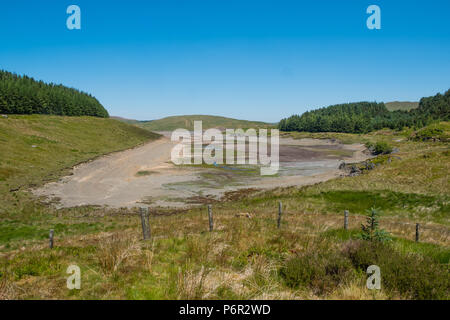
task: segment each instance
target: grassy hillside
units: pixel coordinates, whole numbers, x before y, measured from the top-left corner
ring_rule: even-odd
[[[194,130],[194,121],[203,121],[203,129],[216,128],[240,128],[244,129],[249,128],[264,128],[273,127],[273,125],[264,122],[248,121],[216,116],[202,115],[187,115],[185,116],[175,116],[146,122],[142,122],[138,125],[152,131],[171,131],[180,128],[184,128],[190,130]]]
[[[61,170],[103,154],[132,147],[152,139],[156,139],[160,135],[111,119],[88,117],[70,117],[35,115],[13,115],[6,118],[0,118],[0,189],[2,198],[8,190],[18,189],[23,186],[34,185],[61,175]]]
[[[448,177],[450,162],[449,143],[438,140],[415,141],[412,130],[395,131],[383,130],[367,134],[293,133],[293,137],[339,138],[351,142],[386,142],[399,150],[394,154],[381,156],[374,160],[376,168],[354,177],[345,177],[306,187],[279,188],[271,191],[242,191],[229,194],[223,201],[213,204],[214,232],[208,232],[208,218],[205,206],[178,212],[161,208],[152,211],[151,222],[153,241],[142,242],[140,219],[133,210],[88,207],[57,210],[24,199],[19,192],[14,194],[21,200],[12,210],[0,211],[0,298],[75,299],[342,299],[449,299],[450,280],[448,266],[450,259],[449,233],[450,187]],[[382,245],[358,240],[361,223],[365,223],[365,213],[371,206],[381,209],[380,227],[391,233],[392,241]],[[82,270],[82,290],[68,291],[65,285],[67,266],[76,263]],[[371,263],[381,267],[383,285],[381,290],[366,290],[366,269]],[[280,230],[276,226],[278,200],[283,202],[283,215]],[[48,249],[48,231],[55,228],[56,240],[54,250]],[[349,231],[343,230],[343,210],[350,210]],[[421,236],[419,244],[414,241],[415,223],[421,223]],[[443,122],[438,127],[448,136],[450,124]],[[250,212],[250,218],[236,214]]]
[[[389,102],[385,103],[387,109],[390,111],[400,110],[407,111],[418,108],[419,102],[405,102],[395,101],[393,102]]]

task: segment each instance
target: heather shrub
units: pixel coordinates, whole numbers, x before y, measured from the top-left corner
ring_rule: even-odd
[[[450,299],[450,276],[448,265],[437,263],[429,257],[425,257],[417,254],[406,254],[396,251],[391,245],[378,242],[356,241],[352,241],[347,243],[342,252],[345,257],[349,259],[354,267],[361,271],[365,271],[369,265],[376,265],[380,267],[381,273],[382,288],[393,293],[397,293],[407,298],[414,299]]]
[[[280,273],[287,285],[292,288],[307,287],[311,288],[316,294],[321,294],[328,293],[347,280],[352,276],[353,270],[351,262],[346,258],[337,252],[329,252],[323,253],[315,252],[311,252],[304,255],[295,257],[287,260],[285,264],[281,269]]]

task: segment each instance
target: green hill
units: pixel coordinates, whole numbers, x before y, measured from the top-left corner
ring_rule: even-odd
[[[4,196],[7,196],[9,190],[16,189],[34,184],[41,184],[44,180],[48,180],[59,176],[63,170],[79,163],[96,157],[100,155],[129,148],[159,137],[159,135],[143,129],[111,119],[92,117],[71,117],[36,115],[14,115],[6,117],[0,117],[0,204],[4,203]]]
[[[415,109],[419,106],[419,102],[410,102],[392,101],[394,102],[389,102],[385,103],[386,108],[390,111],[394,111],[399,110],[408,111],[414,109]]]
[[[174,116],[152,121],[141,122],[138,125],[146,129],[153,131],[171,131],[180,128],[191,130],[194,130],[194,121],[202,121],[203,129],[216,128],[221,128],[223,129],[228,128],[232,129],[236,128],[240,128],[244,129],[249,128],[265,128],[274,127],[274,125],[268,123],[235,119],[217,116],[201,115],[187,115],[183,116]]]
[[[141,121],[125,118],[117,116],[111,116],[110,118],[115,120],[130,124],[134,124],[135,125],[140,123],[144,121]]]

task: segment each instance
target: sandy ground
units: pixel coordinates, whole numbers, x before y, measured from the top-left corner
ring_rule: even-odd
[[[344,173],[337,168],[342,161],[349,163],[366,160],[368,156],[364,153],[365,147],[359,144],[344,145],[328,140],[304,139],[280,139],[280,171],[276,177],[262,177],[258,174],[248,175],[220,168],[179,167],[172,164],[170,160],[171,151],[174,144],[166,137],[157,140],[140,147],[108,155],[73,168],[73,174],[63,178],[59,181],[47,184],[41,188],[32,191],[35,195],[44,197],[59,207],[71,207],[87,205],[95,205],[115,207],[156,206],[182,207],[187,205],[186,200],[197,197],[211,197],[220,198],[225,192],[245,188],[269,189],[282,186],[307,185],[335,178]],[[138,175],[143,171],[148,171],[147,175]]]

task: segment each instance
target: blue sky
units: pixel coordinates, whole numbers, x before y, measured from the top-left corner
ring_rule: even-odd
[[[213,114],[245,119],[275,122],[281,118],[331,104],[365,100],[373,101],[414,100],[450,89],[450,1],[374,1],[351,0],[341,1],[301,1],[191,0],[105,1],[83,0],[59,1],[0,0],[0,68],[46,81],[60,83],[94,94],[111,114],[144,120],[183,114]],[[73,3],[81,7],[82,29],[69,31],[66,26],[66,8]],[[366,26],[366,9],[371,3],[381,7],[381,30],[369,30]]]

